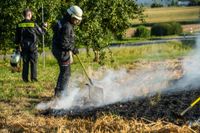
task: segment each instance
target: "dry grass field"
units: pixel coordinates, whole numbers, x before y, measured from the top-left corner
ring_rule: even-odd
[[[146,23],[153,23],[166,22],[177,21],[175,22],[188,21],[198,21],[200,18],[200,7],[198,6],[194,7],[175,7],[157,8],[149,8],[145,9],[144,15],[145,14],[146,16],[146,20],[145,18]],[[137,20],[133,20],[133,23],[136,24],[141,23]]]

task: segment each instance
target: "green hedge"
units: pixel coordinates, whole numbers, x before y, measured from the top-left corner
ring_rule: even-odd
[[[151,34],[149,29],[148,29],[144,26],[139,26],[136,28],[135,37],[144,37],[142,38],[150,37],[150,33]]]
[[[182,28],[180,23],[174,22],[171,22],[167,23],[159,23],[152,26],[151,31],[151,35],[159,36],[172,35],[178,34],[182,33]]]
[[[183,30],[181,24],[176,22],[172,22],[171,24],[172,28],[171,26],[172,30],[172,34],[181,34]]]
[[[153,3],[152,5],[151,3],[151,8],[156,8],[163,7],[163,5],[158,3]]]

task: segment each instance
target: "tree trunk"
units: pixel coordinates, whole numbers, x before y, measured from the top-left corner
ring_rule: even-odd
[[[94,54],[94,60],[92,61],[96,62],[99,62],[99,51],[97,50],[93,50]]]
[[[86,53],[87,57],[90,57],[91,56],[89,52],[90,49],[87,45],[86,47]]]
[[[3,60],[6,61],[7,50],[8,49],[4,48],[3,56]]]

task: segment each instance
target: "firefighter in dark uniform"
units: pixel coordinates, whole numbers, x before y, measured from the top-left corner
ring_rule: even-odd
[[[32,11],[29,9],[25,9],[23,13],[24,19],[23,21],[22,21],[17,25],[15,37],[15,42],[17,45],[17,49],[21,49],[21,54],[23,59],[23,63],[22,78],[24,82],[28,82],[29,81],[28,77],[29,69],[29,65],[30,63],[31,73],[31,81],[38,81],[37,78],[37,62],[38,56],[37,45],[37,41],[38,35],[42,35],[45,33],[47,25],[47,23],[44,23],[41,29],[36,23],[31,20],[32,18]]]
[[[53,39],[52,52],[55,57],[56,58],[59,65],[60,72],[58,78],[54,96],[58,97],[61,96],[62,91],[68,87],[68,84],[71,73],[70,65],[72,62],[71,63],[72,57],[72,53],[74,54],[78,54],[79,52],[77,48],[75,47],[74,38],[75,34],[74,36],[73,26],[76,25],[80,24],[80,23],[82,19],[82,15],[83,13],[80,7],[76,6],[71,6],[67,11],[66,13],[61,20],[59,20],[53,29],[54,33]]]

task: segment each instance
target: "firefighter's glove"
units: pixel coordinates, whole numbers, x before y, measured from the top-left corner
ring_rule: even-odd
[[[47,22],[43,22],[45,23],[42,23],[42,27],[46,29],[47,29],[48,25]]]
[[[78,48],[74,48],[72,52],[74,53],[72,54],[76,54],[74,55],[79,54],[79,52]]]
[[[20,52],[20,46],[16,46],[15,49],[16,52]]]

